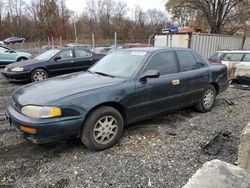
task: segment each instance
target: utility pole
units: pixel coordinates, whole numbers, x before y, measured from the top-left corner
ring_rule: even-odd
[[[77,45],[78,41],[77,32],[75,20],[74,21],[74,26],[75,38],[75,42]]]
[[[117,47],[117,32],[115,32],[114,36],[114,40],[115,50]]]
[[[92,47],[94,50],[95,46],[95,36],[93,32],[92,34]]]

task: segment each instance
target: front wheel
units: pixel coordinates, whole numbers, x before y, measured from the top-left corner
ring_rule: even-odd
[[[90,149],[93,150],[103,150],[108,148],[114,145],[121,137],[123,130],[123,119],[120,113],[115,109],[111,107],[107,106],[103,106],[94,110],[87,118],[83,126],[81,135],[81,139],[85,146]]]
[[[33,71],[31,75],[31,81],[34,82],[40,81],[48,78],[48,74],[45,70],[41,69],[37,69]]]
[[[195,105],[196,110],[200,111],[201,112],[207,112],[211,110],[213,108],[215,100],[216,95],[216,91],[214,87],[215,86],[209,85],[208,85],[206,89],[203,91],[203,95],[201,100],[200,100],[198,104]]]

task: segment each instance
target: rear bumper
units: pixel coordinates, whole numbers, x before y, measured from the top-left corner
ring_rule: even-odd
[[[24,81],[30,80],[30,72],[10,72],[2,71],[1,74],[6,78],[12,80],[26,80]]]
[[[26,116],[25,116],[19,112],[9,103],[7,106],[6,112],[6,116],[9,121],[11,126],[13,126],[22,137],[33,142],[34,143],[47,143],[51,142],[65,139],[78,136],[79,133],[81,129],[82,124],[83,120],[78,117],[68,118],[57,118],[37,119],[33,119]],[[36,133],[34,134],[27,133],[20,130],[20,126],[22,126],[33,129],[36,129]]]

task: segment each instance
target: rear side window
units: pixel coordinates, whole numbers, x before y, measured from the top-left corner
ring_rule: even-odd
[[[82,58],[89,57],[92,55],[90,53],[84,50],[75,50],[75,54],[76,58]]]
[[[244,58],[243,61],[244,62],[250,62],[250,53],[246,53]]]
[[[220,60],[222,58],[223,54],[224,53],[218,52],[217,52],[210,57],[209,58],[208,60],[212,61],[216,60]]]
[[[202,58],[200,55],[195,52],[192,53],[197,63],[201,63],[200,64],[201,67],[203,63],[204,66],[206,63],[204,62],[207,62],[203,59]]]
[[[194,70],[200,68],[199,64],[197,64],[197,63],[192,53],[193,52],[187,51],[177,51],[177,56],[179,60],[180,66],[182,72],[187,71]]]
[[[244,54],[242,53],[229,53],[225,54],[225,55],[222,60],[227,61],[241,61],[243,57]]]
[[[156,54],[152,57],[145,70],[145,71],[150,70],[158,70],[160,71],[160,75],[164,75],[176,73],[178,72],[178,64],[175,53],[173,51],[170,51],[166,52],[161,52]]]

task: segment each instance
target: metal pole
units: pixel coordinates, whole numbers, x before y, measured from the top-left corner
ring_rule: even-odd
[[[95,36],[93,32],[92,34],[92,47],[94,50],[95,46]]]
[[[74,21],[74,26],[75,38],[75,42],[77,45],[78,41],[77,36],[77,32],[75,20]]]
[[[50,40],[48,36],[48,45],[50,48]]]
[[[53,36],[51,37],[52,43],[52,49],[54,49],[54,40]]]
[[[115,50],[117,47],[117,32],[115,32],[114,36],[114,40]]]
[[[155,36],[157,34],[153,34],[149,37],[148,42],[148,48],[150,46],[151,42],[151,38]]]
[[[62,37],[60,35],[60,45],[62,48]]]

